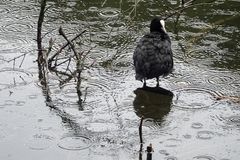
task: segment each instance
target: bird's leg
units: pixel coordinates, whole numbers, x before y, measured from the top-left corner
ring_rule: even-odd
[[[143,81],[143,88],[146,87],[146,78],[144,78]]]
[[[159,77],[156,77],[157,84],[156,87],[159,87]]]

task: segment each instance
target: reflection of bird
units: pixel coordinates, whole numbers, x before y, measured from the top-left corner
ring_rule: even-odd
[[[146,86],[146,79],[150,79],[155,78],[157,79],[157,88],[159,85],[159,77],[168,75],[172,70],[173,68],[173,56],[171,48],[171,42],[170,38],[166,32],[165,26],[165,22],[164,21],[159,19],[160,18],[154,18],[151,22],[150,29],[150,33],[147,34],[142,37],[138,43],[133,55],[133,59],[136,73],[136,80],[139,80],[144,82],[144,86]]]
[[[156,88],[149,87],[145,87],[143,88],[139,88],[134,91],[134,92],[136,95],[136,96],[133,103],[137,116],[147,118],[151,118],[155,121],[157,122],[161,122],[163,117],[169,113],[172,102],[173,94],[172,92],[167,90],[160,87],[154,87]]]

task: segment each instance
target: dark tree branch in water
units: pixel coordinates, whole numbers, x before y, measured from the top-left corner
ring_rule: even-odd
[[[62,46],[50,59],[49,57],[49,63],[51,63],[57,55],[59,55],[63,50],[64,49],[70,44],[68,42]],[[82,34],[86,32],[86,30],[83,31],[74,37],[70,42],[72,42],[82,35]]]
[[[54,44],[54,40],[52,38],[49,40],[49,44],[48,48],[44,49],[42,43],[44,36],[53,31],[46,33],[43,37],[42,32],[42,27],[44,20],[45,13],[51,6],[46,8],[47,0],[41,0],[41,6],[38,20],[37,31],[37,36],[38,58],[37,60],[39,69],[39,79],[41,84],[43,88],[46,92],[46,101],[51,101],[49,88],[48,83],[49,79],[48,78],[49,71],[55,73],[59,77],[60,81],[60,86],[74,79],[77,83],[76,88],[79,101],[78,102],[81,110],[82,108],[82,100],[81,98],[82,94],[80,90],[81,86],[81,78],[82,80],[81,74],[84,69],[91,66],[93,64],[87,65],[84,62],[91,49],[87,52],[81,51],[77,51],[73,42],[83,34],[87,31],[85,30],[75,36],[74,38],[70,39],[68,38],[61,27],[59,29],[59,34],[67,41],[55,54],[51,55],[52,49]],[[66,55],[60,55],[67,46],[70,46],[72,54],[67,53]],[[74,66],[71,63],[75,64],[75,69],[70,67]],[[25,56],[23,56],[24,61]],[[15,58],[13,61],[15,62]],[[20,65],[22,65],[22,61]]]
[[[142,160],[142,154],[143,148],[143,144],[142,131],[142,126],[144,118],[145,117],[141,117],[140,123],[139,126],[139,133],[140,143],[139,156],[139,160]]]
[[[67,42],[71,47],[72,51],[73,51],[75,56],[77,60],[81,60],[80,59],[79,55],[75,49],[75,47],[71,41],[69,40],[68,39],[64,32],[63,31],[63,30],[61,26],[59,29],[59,34],[62,35]]]
[[[80,89],[81,87],[81,74],[84,68],[84,64],[83,61],[84,61],[86,57],[84,55],[83,57],[83,52],[79,53],[77,52],[73,43],[68,39],[63,30],[61,26],[59,29],[59,34],[62,35],[67,42],[70,46],[73,52],[76,59],[76,69],[77,83],[76,87],[77,93],[79,100],[79,102],[78,102],[81,107],[82,103],[82,99],[81,98],[82,94]],[[89,53],[88,51],[87,55]]]
[[[44,19],[44,15],[45,11],[46,3],[47,0],[42,0],[41,2],[41,6],[39,16],[37,28],[37,39],[38,55],[38,64],[42,63],[43,59],[42,44],[42,26]]]

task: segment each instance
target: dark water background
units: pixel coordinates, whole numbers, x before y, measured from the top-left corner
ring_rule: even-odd
[[[139,143],[138,126],[142,115],[146,118],[143,123],[143,150],[151,142],[154,149],[153,160],[161,159],[172,160],[238,160],[240,156],[240,108],[239,99],[228,98],[218,101],[216,97],[229,96],[240,96],[240,8],[240,0],[217,0],[210,4],[206,1],[196,1],[195,4],[204,3],[190,8],[182,12],[180,16],[174,16],[166,20],[166,28],[172,40],[172,47],[174,54],[175,69],[173,74],[164,79],[161,79],[160,86],[174,92],[174,97],[166,96],[138,89],[142,86],[141,82],[135,81],[132,60],[132,56],[136,43],[144,33],[148,32],[149,23],[152,17],[167,15],[170,10],[180,6],[180,1],[172,0],[167,1],[153,0],[146,1],[128,0],[89,0],[49,1],[42,33],[49,33],[45,36],[44,43],[46,48],[50,38],[56,39],[54,51],[60,47],[56,44],[65,43],[64,39],[58,35],[58,29],[61,25],[69,38],[84,30],[88,30],[78,41],[78,49],[84,51],[91,50],[84,63],[89,64],[95,62],[93,66],[83,72],[82,91],[86,98],[81,108],[78,104],[78,99],[75,88],[77,83],[73,80],[61,86],[59,85],[60,79],[53,73],[49,73],[49,83],[52,100],[56,108],[49,108],[38,78],[36,42],[37,22],[39,10],[39,3],[35,0],[0,0],[0,145],[0,160],[7,160],[57,159],[62,160],[92,159],[103,160],[136,160],[140,159],[139,154]],[[155,80],[148,80],[149,86],[155,86]],[[12,59],[23,54],[27,55],[15,60]],[[146,159],[146,153],[142,152],[142,159]]]

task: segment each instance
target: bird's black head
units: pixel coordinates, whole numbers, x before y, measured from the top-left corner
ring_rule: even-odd
[[[157,17],[155,18],[151,21],[150,28],[150,32],[166,32],[165,25],[165,24],[164,20],[161,20],[161,19]]]

